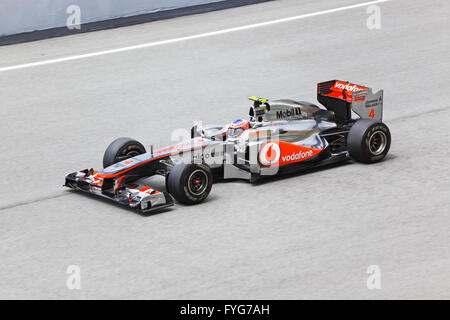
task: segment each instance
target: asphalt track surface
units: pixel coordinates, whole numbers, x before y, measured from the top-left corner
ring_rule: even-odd
[[[381,30],[368,30],[366,6],[238,31],[58,63],[0,71],[0,126],[2,171],[0,189],[0,298],[67,298],[170,299],[183,298],[228,299],[389,298],[450,298],[450,171],[449,167],[450,79],[450,2],[444,1],[395,0],[381,4]],[[247,114],[249,95],[315,101],[316,82],[338,78],[385,89],[385,121],[392,131],[393,144],[387,160],[376,165],[349,164],[253,185],[237,181],[217,183],[206,203],[191,207],[179,205],[158,215],[143,217],[116,205],[61,188],[66,173],[89,167],[100,168],[104,149],[114,137],[130,136],[148,145],[162,146],[171,142],[172,129],[189,128],[196,119],[208,123],[225,123]],[[9,46],[0,48],[0,68],[166,40],[331,9],[361,3],[353,0],[325,1],[293,1],[283,0],[117,29]],[[381,271],[381,290],[366,289],[367,267],[378,264]],[[81,269],[81,290],[67,290],[67,266],[78,265]],[[151,178],[152,187],[163,188],[163,179]]]

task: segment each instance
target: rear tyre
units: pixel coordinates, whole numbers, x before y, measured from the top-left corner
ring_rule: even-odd
[[[389,151],[391,143],[391,136],[389,128],[384,123],[369,119],[360,119],[351,128],[347,138],[347,144],[350,155],[355,161],[366,163],[375,163],[383,160]]]
[[[142,144],[135,140],[130,138],[122,137],[115,140],[109,145],[104,154],[103,161],[103,167],[105,168],[119,162],[138,155],[142,154],[146,152],[145,148]]]
[[[204,164],[182,163],[178,163],[171,169],[170,173],[166,178],[166,189],[178,202],[190,205],[199,203],[206,199],[212,189],[213,177],[210,168]]]

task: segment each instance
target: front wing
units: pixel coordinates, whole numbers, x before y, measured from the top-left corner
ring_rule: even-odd
[[[126,182],[128,176],[123,176],[113,179],[104,179],[100,173],[91,169],[87,169],[80,171],[71,173],[66,176],[64,186],[112,200],[123,205],[133,208],[142,213],[147,213],[174,205],[174,200],[168,192],[163,192],[153,189],[148,186],[134,182],[130,183]]]

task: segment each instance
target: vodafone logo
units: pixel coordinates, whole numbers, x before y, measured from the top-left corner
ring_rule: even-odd
[[[281,152],[279,145],[273,142],[267,142],[267,143],[263,145],[260,151],[259,159],[261,164],[265,166],[270,166],[277,163],[278,162],[280,158]]]
[[[359,91],[363,89],[361,88],[356,85],[354,85],[347,83],[336,82],[335,87],[336,88],[343,90],[346,90],[352,92]]]
[[[313,152],[312,151],[308,151],[304,152],[300,151],[301,152],[290,154],[292,155],[284,156],[282,157],[282,161],[285,162],[300,160],[301,160],[312,157],[313,156]]]

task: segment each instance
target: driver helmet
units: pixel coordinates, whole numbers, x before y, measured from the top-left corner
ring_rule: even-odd
[[[250,122],[247,120],[242,119],[238,119],[238,120],[233,121],[230,125],[227,132],[227,136],[230,138],[238,138],[244,131],[249,129],[250,127]]]

